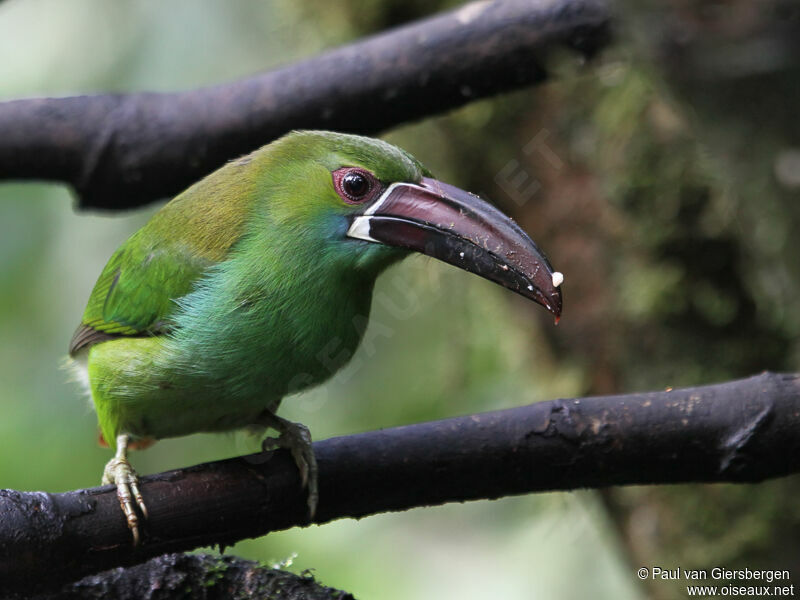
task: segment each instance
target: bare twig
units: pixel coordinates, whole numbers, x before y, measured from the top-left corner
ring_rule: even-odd
[[[512,409],[330,439],[314,443],[319,465],[320,501],[316,523],[443,503],[545,491],[627,484],[694,482],[752,482],[800,471],[800,375],[764,374],[747,379],[703,387],[641,394],[550,401]],[[150,511],[143,544],[135,550],[112,486],[58,494],[0,491],[0,582],[9,589],[61,583],[114,566],[134,564],[164,553],[214,544],[226,545],[272,531],[306,524],[304,495],[291,457],[283,451],[241,457],[145,477],[142,488]]]
[[[235,82],[179,93],[138,93],[20,100],[0,103],[0,179],[39,179],[69,182],[78,193],[80,206],[117,209],[135,206],[175,194],[225,162],[261,146],[293,128],[320,128],[368,134],[457,107],[473,100],[536,83],[545,78],[545,58],[558,47],[570,47],[588,56],[609,42],[609,18],[603,0],[561,0],[543,3],[518,0],[470,3],[456,10],[340,48],[303,62]]]

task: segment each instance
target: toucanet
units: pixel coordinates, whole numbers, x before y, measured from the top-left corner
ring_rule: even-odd
[[[362,336],[376,278],[386,267],[417,251],[489,279],[542,305],[558,319],[562,309],[561,276],[520,226],[481,198],[435,179],[407,152],[380,140],[331,132],[297,131],[222,167],[167,203],[113,254],[97,281],[69,349],[75,369],[86,383],[97,413],[102,438],[116,453],[104,469],[103,483],[113,483],[136,544],[147,512],[136,474],[128,460],[128,450],[162,438],[259,426],[277,430],[279,437],[271,442],[289,449],[299,467],[312,518],[318,501],[317,469],[308,428],[275,415],[283,396],[326,381],[339,366],[320,358],[332,339],[352,355]]]

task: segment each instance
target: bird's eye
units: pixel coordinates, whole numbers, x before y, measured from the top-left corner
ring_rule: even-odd
[[[356,172],[352,172],[345,175],[342,180],[342,189],[350,198],[359,198],[365,195],[369,190],[369,181],[360,173]]]
[[[374,176],[364,169],[348,167],[344,167],[333,172],[334,187],[341,198],[349,204],[359,204],[365,202],[374,196],[380,185]]]

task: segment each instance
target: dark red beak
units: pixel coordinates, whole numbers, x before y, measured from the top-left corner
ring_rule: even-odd
[[[559,319],[562,307],[562,295],[559,287],[563,280],[563,275],[552,268],[545,256],[531,239],[513,220],[479,197],[458,188],[430,178],[424,178],[419,184],[394,183],[361,214],[354,218],[348,232],[349,237],[410,249],[433,257],[495,282],[539,303]]]

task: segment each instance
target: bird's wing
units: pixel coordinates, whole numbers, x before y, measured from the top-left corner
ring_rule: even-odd
[[[211,263],[185,252],[175,251],[174,244],[164,244],[164,248],[139,246],[135,236],[116,251],[103,271],[92,292],[81,322],[70,343],[70,355],[94,343],[120,336],[141,336],[156,335],[169,330],[171,313],[177,308],[175,300],[187,294],[196,280]]]
[[[70,356],[95,343],[122,336],[154,336],[170,331],[172,316],[177,308],[176,300],[190,292],[194,284],[209,267],[225,259],[243,230],[248,196],[224,187],[211,176],[169,203],[115,252],[101,274],[91,294],[81,322],[70,343]]]

